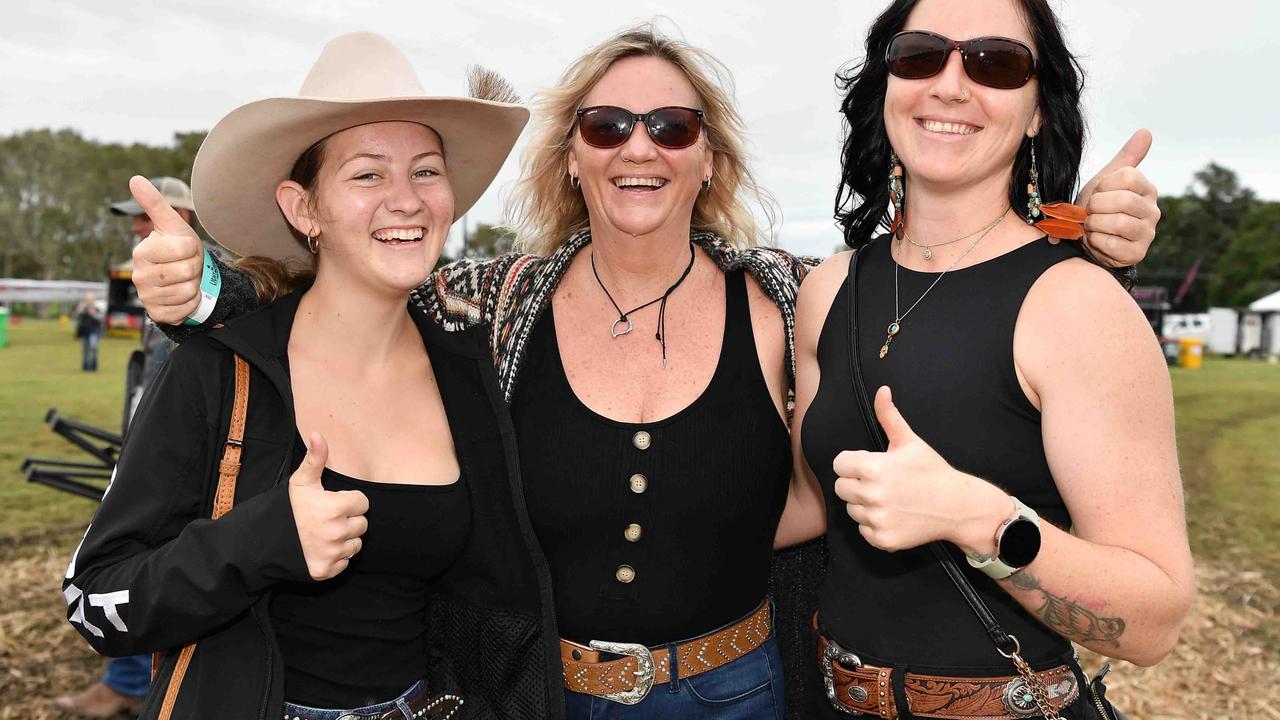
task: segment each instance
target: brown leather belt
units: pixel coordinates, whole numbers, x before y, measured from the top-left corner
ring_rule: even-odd
[[[565,688],[570,691],[597,696],[629,705],[641,702],[654,685],[670,682],[672,673],[668,647],[651,649],[639,644],[592,641],[588,647],[561,638],[560,645]],[[676,647],[678,663],[675,669],[678,677],[691,677],[715,669],[735,660],[760,646],[772,633],[772,623],[769,602],[765,601],[759,608],[745,618],[720,630],[680,644]],[[601,652],[625,656],[614,660],[600,660]]]
[[[1041,717],[1025,679],[1018,675],[973,678],[925,675],[907,672],[903,676],[904,690],[911,716],[947,720],[1015,720],[1019,718]],[[818,634],[818,659],[828,699],[835,708],[851,715],[869,715],[891,720],[899,717],[893,690],[892,669],[864,664],[856,655]],[[1047,684],[1051,705],[1060,710],[1075,700],[1080,692],[1076,677],[1067,664],[1036,673]]]
[[[416,720],[450,720],[456,716],[463,704],[463,699],[456,695],[429,692],[425,680],[415,692],[405,697],[404,701],[410,712],[410,716]],[[340,716],[339,720],[403,720],[406,716],[397,704],[384,711],[362,713],[356,712],[347,713]],[[293,711],[284,713],[285,720],[315,720],[320,717],[328,717],[330,711],[325,711],[321,714],[312,715],[295,707]]]

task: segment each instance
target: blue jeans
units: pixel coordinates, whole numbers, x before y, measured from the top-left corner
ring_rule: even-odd
[[[782,663],[775,636],[771,635],[761,646],[733,661],[712,671],[654,686],[640,704],[628,705],[587,694],[565,691],[567,720],[644,720],[650,719],[727,720],[783,720],[784,714]]]
[[[151,665],[152,659],[150,654],[110,659],[108,663],[106,673],[102,680],[103,684],[119,694],[133,698],[140,698],[147,695],[151,679]]]
[[[96,371],[98,368],[98,348],[101,335],[98,333],[89,333],[82,337],[82,371]]]
[[[285,718],[301,715],[316,720],[337,720],[342,716],[354,714],[374,716],[398,707],[406,720],[413,720],[413,714],[406,701],[414,695],[420,688],[422,681],[418,681],[398,697],[389,701],[373,705],[349,709],[322,709],[285,702],[283,710]]]

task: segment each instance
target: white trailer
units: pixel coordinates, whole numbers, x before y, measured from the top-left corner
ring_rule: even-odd
[[[1245,355],[1254,354],[1262,351],[1262,333],[1263,325],[1260,313],[1248,312],[1243,314],[1240,324],[1239,353]]]
[[[1208,312],[1209,320],[1209,333],[1207,341],[1207,348],[1210,352],[1221,355],[1235,355],[1238,350],[1239,328],[1239,313],[1232,308],[1218,307],[1211,307]]]

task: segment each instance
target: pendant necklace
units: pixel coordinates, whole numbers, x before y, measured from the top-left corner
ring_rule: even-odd
[[[659,297],[635,307],[625,313],[614,299],[600,277],[594,261],[594,252],[591,253],[591,266],[597,282],[619,315],[617,319],[612,322],[610,330],[611,336],[615,339],[623,335],[629,334],[634,329],[634,325],[629,316],[638,311],[657,303],[661,303],[659,307],[658,322],[655,339],[659,341],[662,348],[662,363],[665,370],[667,366],[667,361],[665,337],[665,310],[667,301],[670,295],[689,275],[694,263],[695,257],[693,243],[689,243],[690,256],[689,261],[680,277]]]
[[[905,240],[912,245],[922,250],[922,256],[924,260],[930,260],[933,255],[933,248],[949,245],[969,238],[980,233],[984,233],[1002,220],[1007,211],[1005,211],[990,224],[984,227],[962,236],[951,240],[927,245],[916,242],[909,235],[905,227],[902,228],[902,235]]]
[[[894,263],[895,298],[895,320],[887,327],[887,337],[879,352],[879,358],[884,359],[889,351],[890,344],[896,335],[900,333],[903,321],[935,287],[945,275],[953,269],[976,248],[981,241],[1010,212],[1008,207],[994,222],[984,228],[971,245],[945,270],[940,274],[908,309],[905,313],[899,311],[899,286],[898,279],[900,266],[892,256],[892,245],[890,249],[891,258]]]

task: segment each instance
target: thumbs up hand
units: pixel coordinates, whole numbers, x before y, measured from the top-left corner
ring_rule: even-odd
[[[135,248],[132,255],[134,263],[132,280],[149,316],[158,323],[179,324],[198,307],[204,248],[193,228],[165,200],[159,191],[143,176],[133,176],[128,184],[135,200],[152,221],[154,231]]]
[[[1148,130],[1140,129],[1134,133],[1113,159],[1081,189],[1075,204],[1085,208],[1088,216],[1085,222],[1085,242],[1094,255],[1105,264],[1115,267],[1135,265],[1145,257],[1155,236],[1156,226],[1161,214],[1157,204],[1158,194],[1156,188],[1137,167],[1147,155],[1152,143],[1152,135]]]
[[[848,515],[858,524],[860,533],[873,546],[890,552],[917,547],[935,540],[960,541],[961,520],[990,513],[989,504],[1003,512],[1009,506],[993,499],[1005,493],[989,483],[956,470],[914,432],[893,403],[890,389],[883,385],[875,394],[874,409],[889,441],[887,452],[843,451],[832,463],[836,474],[835,494],[846,503]],[[990,527],[993,538],[999,518]],[[985,520],[977,525],[985,527]],[[962,544],[967,549],[971,542]]]
[[[310,446],[302,463],[289,479],[289,494],[295,521],[309,573],[314,580],[325,580],[337,576],[348,567],[351,557],[360,551],[362,544],[361,538],[369,524],[364,516],[370,506],[367,497],[359,491],[326,492],[320,480],[327,459],[327,443],[319,433],[312,433]]]

